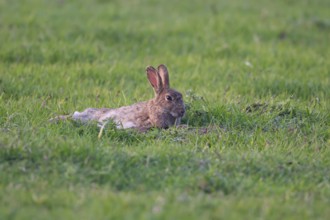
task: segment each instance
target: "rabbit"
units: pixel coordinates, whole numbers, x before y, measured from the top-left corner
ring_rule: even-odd
[[[128,106],[124,106],[119,108],[88,108],[82,112],[75,111],[71,116],[58,116],[57,119],[61,120],[71,118],[76,121],[87,122],[96,120],[101,127],[105,125],[109,120],[113,121],[118,129],[126,129],[131,128],[143,131],[149,130],[149,129],[154,127],[163,129],[167,129],[171,126],[177,126],[180,124],[181,120],[185,113],[185,106],[182,95],[180,92],[170,88],[169,75],[166,65],[160,64],[157,69],[151,66],[146,67],[147,78],[153,88],[155,96],[153,99]]]

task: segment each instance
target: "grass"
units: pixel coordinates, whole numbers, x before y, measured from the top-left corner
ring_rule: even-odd
[[[150,0],[112,1],[101,0],[63,1],[18,1],[0,0],[0,219],[328,219],[330,206],[329,93],[329,39],[330,33],[329,2],[325,0],[304,1],[239,1],[154,1]],[[69,122],[53,124],[47,122],[51,117],[90,107],[117,107],[152,98],[152,91],[143,72],[146,65],[168,64],[173,87],[182,92],[187,106],[187,113],[183,121],[189,127],[183,129],[153,130],[144,134],[107,127],[101,139],[97,138],[99,131],[95,125],[82,126]]]

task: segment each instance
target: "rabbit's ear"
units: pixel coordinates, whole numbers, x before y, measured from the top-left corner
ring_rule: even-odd
[[[154,67],[150,66],[149,65],[146,69],[147,77],[150,83],[154,89],[155,93],[158,94],[159,94],[162,89],[162,84],[161,79],[157,71]]]
[[[165,89],[168,89],[170,87],[169,80],[169,76],[167,68],[164,64],[162,64],[158,66],[158,72],[160,77],[162,81],[162,84]]]

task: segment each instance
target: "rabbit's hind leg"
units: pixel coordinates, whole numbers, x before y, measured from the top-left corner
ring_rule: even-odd
[[[93,108],[89,108],[81,112],[75,111],[72,116],[73,121],[74,120],[83,122],[96,121],[98,120],[102,111],[102,109]]]
[[[49,122],[54,123],[56,123],[60,121],[68,120],[73,116],[71,115],[60,115],[58,116],[57,116],[53,118],[49,119]]]

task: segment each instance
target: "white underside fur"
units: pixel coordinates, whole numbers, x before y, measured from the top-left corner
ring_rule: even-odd
[[[121,129],[133,128],[137,126],[136,125],[134,122],[130,121],[122,121],[118,119],[118,113],[115,111],[109,111],[97,120],[99,122],[99,126],[101,127],[106,125],[109,121],[113,121],[116,125],[116,128]],[[76,111],[72,116],[72,117],[74,120],[78,120],[84,123],[88,122],[89,121],[94,120],[92,115],[86,115],[86,113],[84,112],[80,112]]]

